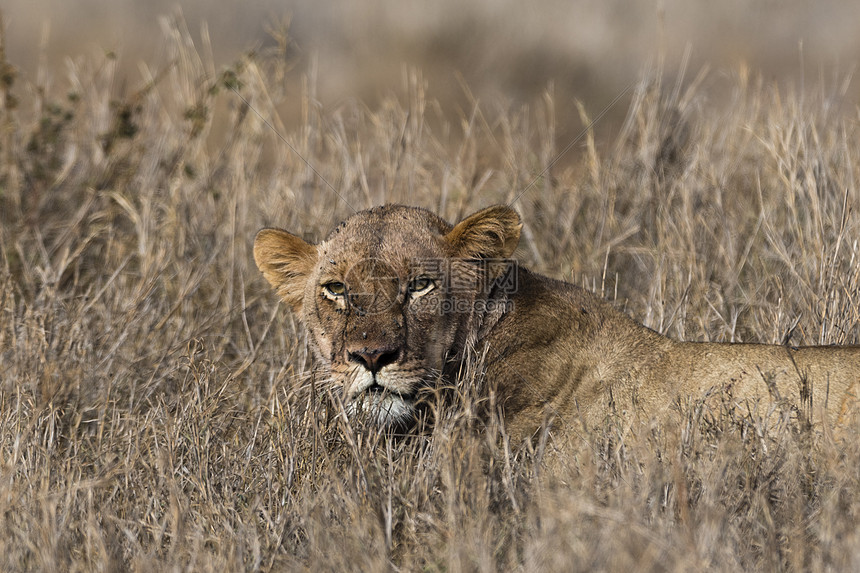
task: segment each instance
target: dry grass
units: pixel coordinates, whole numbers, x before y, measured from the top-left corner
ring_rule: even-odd
[[[664,87],[656,73],[642,80],[629,106],[628,120],[612,146],[596,147],[591,132],[567,159],[542,173],[568,142],[555,140],[553,94],[527,109],[474,108],[457,123],[447,123],[425,94],[419,73],[409,75],[400,94],[369,110],[356,103],[323,110],[306,89],[301,126],[288,130],[276,119],[285,61],[276,51],[245,58],[218,72],[193,50],[180,23],[172,24],[166,41],[173,58],[149,71],[152,81],[122,94],[110,59],[77,61],[66,81],[44,86],[13,78],[3,60],[0,102],[0,570],[557,570],[860,570],[860,442],[855,424],[841,440],[790,421],[764,439],[756,415],[728,408],[704,410],[694,401],[678,405],[683,424],[650,436],[630,437],[619,419],[589,433],[559,478],[540,479],[540,453],[506,443],[498,423],[474,416],[480,380],[465,375],[448,411],[429,436],[400,439],[368,436],[345,424],[315,391],[305,337],[292,315],[278,304],[251,262],[250,243],[258,227],[275,223],[315,238],[354,209],[392,200],[431,207],[451,220],[486,204],[514,200],[527,223],[519,258],[543,272],[585,284],[654,328],[683,339],[781,342],[858,343],[860,306],[858,110],[840,99],[841,86],[821,85],[815,93],[779,91],[744,71],[730,79],[734,95],[729,107],[708,106],[707,77]],[[223,139],[211,133],[215,120],[230,124]]]

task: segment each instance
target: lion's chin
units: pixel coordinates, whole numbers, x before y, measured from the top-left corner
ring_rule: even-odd
[[[409,425],[413,421],[415,409],[412,401],[397,394],[387,393],[363,393],[351,401],[347,406],[347,414],[352,418],[367,420],[382,428],[401,428]]]

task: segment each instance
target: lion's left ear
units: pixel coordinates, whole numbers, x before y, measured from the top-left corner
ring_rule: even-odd
[[[491,259],[498,258],[509,258],[513,253],[519,241],[522,226],[519,216],[516,211],[505,205],[496,205],[477,212],[458,223],[446,236],[447,241],[454,246],[460,257],[467,258]]]
[[[307,281],[318,259],[317,246],[306,242],[299,237],[280,229],[266,228],[257,233],[254,244],[254,256],[256,264],[267,280],[277,292],[279,296],[297,312],[301,310],[303,295]]]

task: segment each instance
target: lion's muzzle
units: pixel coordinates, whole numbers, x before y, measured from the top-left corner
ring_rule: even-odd
[[[368,349],[366,346],[352,351],[348,351],[348,360],[361,365],[369,371],[375,376],[383,367],[396,362],[399,356],[400,352],[398,348],[388,347]]]

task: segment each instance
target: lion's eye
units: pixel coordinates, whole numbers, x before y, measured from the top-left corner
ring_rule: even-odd
[[[425,277],[419,277],[411,281],[408,286],[408,292],[413,295],[422,295],[428,293],[435,288],[435,283],[432,279]]]
[[[346,289],[345,285],[341,282],[334,281],[324,284],[323,287],[324,292],[327,296],[334,297],[341,297],[345,295]]]

